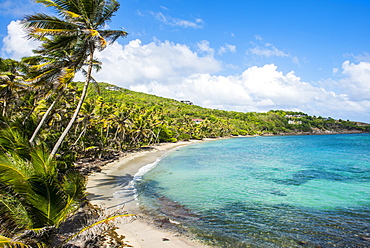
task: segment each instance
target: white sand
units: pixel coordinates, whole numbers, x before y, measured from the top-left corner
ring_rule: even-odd
[[[133,188],[130,183],[139,169],[146,165],[154,162],[169,151],[177,147],[201,141],[192,141],[188,142],[169,143],[154,146],[154,150],[142,151],[133,153],[105,166],[102,171],[93,175],[89,176],[87,187],[88,197],[93,205],[97,205],[110,211],[113,211],[118,208],[122,208],[126,211],[141,216],[139,205],[133,194]],[[210,247],[190,238],[182,236],[178,234],[158,227],[148,223],[145,219],[137,218],[133,222],[126,224],[120,224],[117,233],[125,236],[126,243],[134,247],[149,248],[163,248],[167,247],[176,248],[199,247]]]

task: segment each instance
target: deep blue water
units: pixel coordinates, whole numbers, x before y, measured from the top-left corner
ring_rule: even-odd
[[[180,222],[200,238],[220,247],[370,247],[370,134],[347,134],[343,135],[287,136],[237,138],[198,143],[180,148],[172,152],[158,163],[156,167],[144,175],[143,180],[137,185],[142,205],[159,215],[166,215],[175,220]]]

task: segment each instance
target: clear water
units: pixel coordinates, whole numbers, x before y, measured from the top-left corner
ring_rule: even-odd
[[[183,147],[172,152],[160,161],[155,168],[145,174],[137,186],[142,205],[159,215],[167,215],[171,218],[181,222],[199,237],[214,245],[222,247],[370,247],[370,134],[352,134],[346,135],[297,136],[250,137],[229,139],[199,143]]]

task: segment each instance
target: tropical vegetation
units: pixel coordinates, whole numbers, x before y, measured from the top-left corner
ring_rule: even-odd
[[[127,35],[126,31],[109,30],[105,29],[108,22],[119,7],[119,3],[114,0],[109,1],[101,0],[35,0],[48,7],[52,7],[57,15],[35,14],[26,16],[22,23],[29,37],[41,41],[41,48],[34,51],[35,57],[26,58],[21,62],[14,61],[9,59],[0,61],[1,76],[0,80],[1,86],[0,93],[2,105],[1,126],[2,135],[0,141],[1,154],[0,159],[0,213],[1,227],[0,245],[5,246],[49,246],[49,231],[58,227],[69,215],[75,211],[84,198],[84,181],[82,175],[74,170],[70,163],[56,160],[55,157],[61,145],[75,123],[84,101],[89,84],[95,81],[92,76],[92,68],[99,68],[99,62],[95,60],[94,55],[95,50],[103,50],[107,44]],[[66,126],[55,123],[58,127],[57,133],[41,134],[42,127],[50,124],[50,116],[57,114],[54,111],[62,98],[74,104],[69,109],[74,114],[63,116],[70,120]],[[86,78],[82,92],[78,98],[68,99],[70,93],[67,89],[77,71],[82,72]],[[44,107],[48,108],[45,112],[41,112]],[[59,108],[60,113],[64,111]]]
[[[106,83],[97,83],[93,77],[93,70],[100,68],[101,64],[94,56],[95,51],[104,49],[109,43],[127,35],[126,31],[105,30],[106,24],[119,8],[118,2],[111,0],[38,0],[36,1],[54,9],[57,16],[36,14],[25,17],[23,24],[30,38],[39,40],[41,45],[31,57],[24,58],[20,61],[0,58],[0,247],[54,246],[51,236],[69,219],[86,200],[84,194],[84,178],[76,169],[75,162],[87,158],[104,158],[121,152],[162,142],[244,135],[279,135],[354,132],[370,132],[370,125],[362,123],[312,116],[299,112],[273,110],[266,113],[249,112],[245,113],[203,108],[192,104],[188,101],[180,101],[132,91]],[[82,72],[85,77],[85,82],[73,82],[76,72]],[[92,82],[95,87],[88,87]]]

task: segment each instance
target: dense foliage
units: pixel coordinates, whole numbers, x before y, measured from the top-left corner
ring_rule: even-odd
[[[0,126],[1,130],[0,145],[0,247],[51,246],[49,236],[72,213],[78,208],[84,198],[84,180],[81,174],[75,171],[71,163],[74,159],[62,151],[59,159],[55,159],[58,151],[75,124],[83,104],[90,82],[95,82],[92,73],[94,68],[99,69],[100,63],[94,59],[95,50],[104,50],[108,43],[127,35],[126,31],[108,30],[107,23],[119,8],[119,3],[114,0],[35,0],[47,7],[51,7],[56,15],[36,14],[27,16],[21,21],[29,39],[40,40],[41,46],[34,52],[35,56],[26,58],[21,62],[0,59],[0,95],[1,107]],[[83,72],[86,80],[81,94],[77,96],[70,86],[76,72]],[[60,117],[66,118],[62,122]]]

